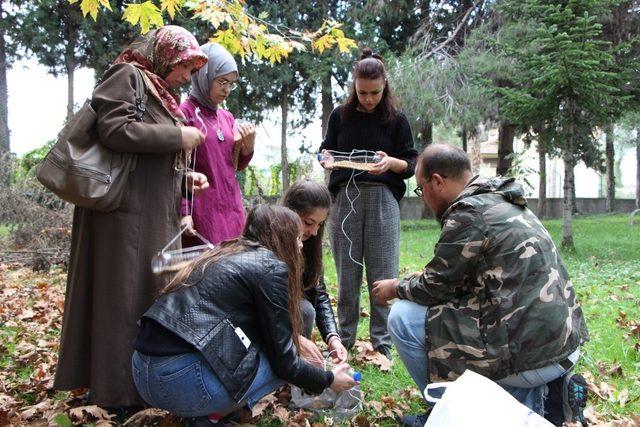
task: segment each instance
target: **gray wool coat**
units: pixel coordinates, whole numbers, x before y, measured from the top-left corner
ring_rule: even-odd
[[[130,174],[121,205],[117,210],[107,213],[76,207],[74,212],[70,261],[58,364],[53,388],[67,390],[90,387],[92,403],[108,407],[138,405],[144,404],[133,385],[131,369],[132,344],[136,331],[136,322],[152,304],[165,281],[153,274],[150,267],[151,259],[179,231],[179,208],[181,193],[181,173],[174,168],[174,160],[181,147],[181,131],[165,107],[147,90],[148,99],[142,123],[134,120],[136,71],[131,64],[118,64],[110,68],[94,92],[92,104],[98,115],[97,126],[101,141],[114,151],[137,153],[137,165]]]

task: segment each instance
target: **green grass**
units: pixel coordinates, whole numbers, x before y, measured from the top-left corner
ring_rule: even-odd
[[[10,226],[5,224],[0,224],[0,239],[8,237],[10,234]]]
[[[588,323],[590,340],[583,348],[584,354],[577,369],[582,372],[587,371],[593,376],[598,387],[603,381],[613,389],[609,400],[603,400],[591,395],[590,401],[599,413],[609,417],[613,415],[626,416],[640,413],[640,355],[636,348],[640,347],[640,334],[632,335],[629,323],[640,321],[640,226],[629,226],[627,215],[600,215],[573,218],[573,233],[576,250],[572,252],[562,252],[563,260],[570,273]],[[409,271],[421,270],[430,259],[439,234],[439,226],[436,221],[432,220],[402,221],[400,246],[400,265],[401,275]],[[397,356],[392,372],[384,373],[372,367],[359,368],[363,371],[363,388],[367,393],[367,400],[378,400],[384,395],[415,386]],[[328,247],[325,251],[325,278],[330,294],[335,296],[337,292],[335,267]],[[562,220],[552,220],[543,222],[558,246],[561,240]],[[368,338],[368,318],[362,318],[358,330],[360,339]],[[362,293],[362,309],[369,312],[368,293],[365,286]],[[412,409],[420,409],[419,401],[411,401]],[[619,402],[625,394],[629,394],[624,405]],[[622,370],[613,369],[618,364]]]

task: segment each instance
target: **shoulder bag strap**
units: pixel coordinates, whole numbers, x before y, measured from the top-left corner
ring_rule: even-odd
[[[142,75],[143,71],[134,66],[136,73],[136,110],[135,117],[136,121],[141,121],[146,111],[147,94],[145,81]]]

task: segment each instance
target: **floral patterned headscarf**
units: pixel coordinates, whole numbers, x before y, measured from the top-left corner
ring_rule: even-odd
[[[139,37],[119,54],[113,64],[129,63],[144,71],[149,88],[152,93],[178,121],[182,121],[185,117],[179,108],[179,96],[164,80],[176,65],[193,60],[198,69],[205,65],[207,57],[200,48],[196,39],[190,32],[180,26],[168,25],[157,30],[153,30]]]

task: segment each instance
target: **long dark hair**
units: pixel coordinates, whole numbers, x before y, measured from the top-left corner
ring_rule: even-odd
[[[341,119],[346,123],[353,116],[359,104],[355,86],[355,79],[373,79],[382,78],[385,85],[382,98],[380,102],[376,107],[374,112],[380,119],[384,123],[390,123],[395,120],[399,107],[396,99],[393,95],[387,78],[387,74],[385,66],[381,56],[375,52],[375,55],[369,47],[363,49],[360,59],[355,63],[352,74],[352,81],[349,95],[343,105],[341,112]]]
[[[330,209],[331,203],[331,194],[325,185],[309,180],[302,180],[292,185],[287,191],[283,197],[282,204],[296,212],[299,215],[308,215],[317,209]],[[325,224],[321,223],[316,236],[312,236],[303,242],[303,250],[304,266],[302,278],[302,285],[305,290],[314,287],[318,282],[323,274],[322,253],[322,242]]]
[[[203,279],[205,271],[209,265],[234,254],[255,249],[259,247],[264,247],[274,252],[278,259],[286,263],[289,269],[288,279],[289,308],[294,333],[292,337],[296,347],[300,347],[298,338],[301,332],[300,300],[302,296],[301,278],[302,264],[302,257],[299,247],[301,225],[299,216],[290,209],[282,206],[258,205],[248,213],[244,229],[241,237],[236,239],[224,242],[194,261],[178,272],[168,285],[162,290],[161,294],[172,292],[188,286],[194,285]]]

